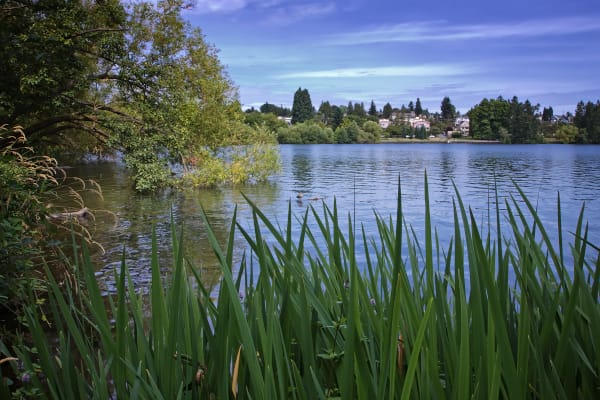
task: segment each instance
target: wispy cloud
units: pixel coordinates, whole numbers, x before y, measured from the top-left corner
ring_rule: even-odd
[[[188,12],[198,14],[220,13],[225,14],[246,10],[246,9],[259,10],[266,19],[263,18],[263,22],[272,25],[285,25],[302,20],[308,17],[313,17],[325,15],[332,13],[335,9],[335,2],[332,1],[324,2],[313,1],[315,2],[299,3],[292,0],[195,0],[194,5]]]
[[[529,37],[560,36],[595,31],[600,31],[600,17],[571,17],[531,20],[500,24],[480,24],[460,25],[452,24],[446,21],[407,22],[390,26],[384,26],[366,30],[339,34],[331,36],[328,41],[331,44],[347,45],[392,42],[412,42],[496,39],[514,37]]]
[[[239,10],[244,8],[248,5],[254,1],[251,0],[196,0],[194,7],[194,11],[198,13],[226,12],[230,12]]]
[[[313,78],[315,79],[328,78],[351,78],[398,77],[402,76],[409,77],[449,76],[460,75],[475,72],[473,67],[456,64],[421,64],[423,65],[401,66],[392,66],[359,68],[343,68],[323,70],[294,72],[279,75],[275,78],[282,79]]]
[[[263,22],[268,25],[277,26],[282,26],[289,25],[307,18],[318,17],[324,16],[333,13],[336,9],[335,2],[328,2],[326,3],[313,3],[289,6],[276,8]]]

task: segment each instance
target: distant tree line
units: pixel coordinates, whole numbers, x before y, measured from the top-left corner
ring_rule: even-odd
[[[537,115],[539,105],[532,105],[529,100],[521,103],[515,95],[510,101],[499,97],[496,99],[484,99],[477,105],[470,110],[468,114],[470,121],[470,134],[474,139],[491,140],[499,140],[505,143],[536,143],[543,142],[543,137],[540,122]]]
[[[349,101],[347,105],[333,105],[328,101],[323,101],[317,111],[313,105],[307,89],[298,88],[294,95],[292,110],[277,106],[267,102],[259,108],[260,112],[253,107],[246,110],[245,123],[256,128],[261,126],[265,127],[270,131],[276,132],[279,143],[301,144],[316,143],[374,143],[385,137],[403,137],[407,135],[423,139],[427,136],[424,129],[413,129],[400,118],[386,129],[380,128],[379,123],[379,118],[391,118],[393,113],[411,115],[429,115],[429,111],[422,108],[421,103],[418,97],[415,103],[411,101],[407,107],[403,105],[400,109],[392,107],[390,103],[386,103],[382,110],[378,110],[375,101],[371,101],[367,109],[363,102],[355,102]],[[448,99],[446,100],[450,109],[455,110]],[[289,126],[284,117],[291,117]]]
[[[574,118],[574,124],[578,130],[576,140],[576,142],[583,143],[592,143],[596,144],[600,143],[600,101],[593,103],[590,101],[584,104],[581,100],[577,105]]]
[[[266,103],[260,107],[260,113],[253,109],[247,110],[246,123],[256,127],[263,125],[272,131],[276,132],[279,143],[369,143],[376,142],[385,137],[407,137],[425,139],[430,135],[449,134],[454,131],[455,120],[460,114],[447,96],[442,99],[439,112],[432,113],[423,108],[419,98],[395,109],[388,101],[380,111],[372,99],[367,110],[364,103],[349,101],[347,105],[333,105],[328,101],[323,101],[316,111],[314,107],[307,89],[298,88],[294,95],[292,110]],[[484,140],[497,140],[504,143],[540,143],[550,140],[566,143],[600,143],[600,102],[579,102],[574,116],[569,113],[561,118],[555,117],[552,107],[544,107],[540,114],[540,104],[533,105],[529,100],[521,101],[515,96],[510,100],[499,97],[495,99],[484,99],[467,113],[470,120],[470,136],[475,139]],[[407,119],[419,116],[428,119],[431,125],[430,130],[411,127]],[[379,126],[378,119],[388,119],[388,126],[384,129]],[[286,124],[280,117],[291,117],[291,125]]]
[[[580,101],[576,108],[574,117],[570,114],[560,119],[554,117],[553,107],[544,108],[540,115],[539,110],[540,105],[533,105],[527,100],[521,103],[516,96],[509,101],[499,97],[495,99],[484,99],[467,113],[470,119],[470,134],[474,139],[491,140],[497,140],[507,143],[540,143],[549,139],[553,139],[563,143],[600,143],[600,102],[593,103]]]

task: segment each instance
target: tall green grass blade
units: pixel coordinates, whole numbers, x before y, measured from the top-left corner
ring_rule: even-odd
[[[224,256],[215,235],[210,226],[206,212],[202,208],[201,215],[207,229],[207,234],[212,247],[221,265],[223,274],[223,290],[229,298],[235,320],[235,328],[237,329],[243,348],[244,359],[247,364],[248,371],[252,381],[252,387],[255,394],[253,397],[258,398],[265,398],[265,384],[258,361],[256,348],[248,325],[245,316],[238,298],[238,291],[233,282],[232,267],[228,262],[228,258]],[[234,229],[236,217],[235,210],[232,219],[232,232]]]
[[[408,363],[408,368],[402,389],[401,398],[403,400],[411,399],[413,387],[417,377],[416,372],[417,366],[421,357],[421,351],[424,344],[426,331],[432,314],[433,304],[433,298],[428,303],[425,313],[418,329],[413,347],[410,350],[410,357]]]

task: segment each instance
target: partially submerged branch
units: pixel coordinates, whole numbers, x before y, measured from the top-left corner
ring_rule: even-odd
[[[69,212],[53,213],[47,217],[52,221],[58,222],[62,222],[69,221],[75,219],[81,224],[84,224],[95,220],[94,216],[87,207],[83,207],[81,210]]]

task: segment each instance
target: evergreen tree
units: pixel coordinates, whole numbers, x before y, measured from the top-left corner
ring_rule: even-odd
[[[579,101],[577,105],[575,112],[574,121],[575,126],[580,129],[584,129],[585,127],[585,104],[583,101]]]
[[[444,97],[441,104],[441,118],[444,120],[454,120],[456,114],[456,110],[454,106],[451,102],[449,97]]]
[[[408,110],[411,112],[415,111],[415,107],[413,102],[411,100],[408,105]]]
[[[328,100],[324,102],[322,102],[319,108],[318,112],[320,115],[320,119],[325,125],[329,125],[331,121],[332,115],[332,108]]]
[[[552,107],[546,108],[545,106],[543,109],[542,116],[542,120],[546,122],[548,122],[552,120],[554,113],[553,115],[553,111]]]
[[[367,114],[366,113],[364,106],[364,103],[361,102],[359,105],[359,103],[355,103],[354,106],[354,110],[353,114],[358,116],[363,117]]]
[[[423,111],[420,100],[421,99],[417,98],[416,103],[414,109],[416,115],[419,116],[423,113]]]
[[[494,100],[483,99],[481,103],[470,110],[468,114],[470,119],[470,130],[474,138],[481,139],[501,140],[506,143],[532,143],[539,140],[540,125],[536,115],[538,106],[533,106],[528,100],[523,103],[521,103],[516,96],[509,102],[500,97]]]
[[[389,119],[391,116],[393,109],[390,103],[389,102],[384,105],[382,114],[383,118]]]
[[[337,106],[332,106],[332,117],[331,126],[333,130],[335,130],[342,124],[343,120],[343,112],[341,108]]]
[[[295,92],[292,109],[292,124],[300,123],[308,120],[312,118],[313,114],[313,108],[311,99],[308,90],[300,88]]]
[[[352,102],[350,101],[349,100],[347,107],[346,114],[348,115],[352,115],[354,112],[354,106]]]
[[[369,109],[368,114],[372,116],[376,116],[377,114],[377,110],[374,102],[372,99]]]
[[[278,116],[289,116],[290,112],[290,110],[286,108],[277,106],[267,102],[260,107],[260,112],[263,113],[270,113],[274,114]]]

